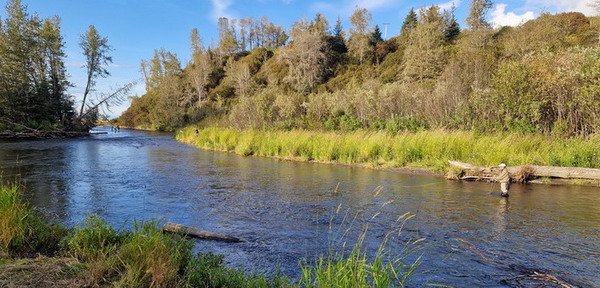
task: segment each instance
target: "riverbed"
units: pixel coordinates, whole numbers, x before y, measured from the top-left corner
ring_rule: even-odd
[[[171,221],[238,237],[248,241],[238,244],[198,241],[197,251],[223,254],[228,265],[249,272],[281,273],[296,278],[299,274],[298,262],[311,260],[332,250],[339,251],[344,244],[351,245],[366,228],[365,247],[373,252],[386,237],[391,253],[399,255],[408,249],[414,250],[404,258],[409,263],[420,257],[422,263],[411,281],[411,285],[442,284],[458,287],[492,286],[497,287],[509,286],[511,278],[534,271],[551,274],[581,286],[600,287],[600,188],[567,186],[513,185],[509,199],[499,197],[499,187],[493,184],[456,182],[429,175],[417,175],[347,166],[282,161],[257,157],[243,157],[222,152],[202,151],[175,141],[170,134],[122,129],[120,133],[112,133],[109,128],[99,128],[109,134],[72,139],[0,142],[0,174],[5,179],[19,179],[26,187],[26,196],[35,208],[51,219],[70,226],[77,225],[89,214],[98,214],[117,228],[130,229],[135,220]]]

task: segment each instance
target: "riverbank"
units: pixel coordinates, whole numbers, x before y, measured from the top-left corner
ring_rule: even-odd
[[[375,168],[406,169],[422,173],[428,171],[434,174],[443,175],[451,169],[448,164],[449,159],[484,166],[495,166],[499,163],[506,163],[511,166],[524,165],[539,165],[573,167],[600,168],[600,136],[596,135],[588,138],[573,138],[565,139],[533,134],[502,133],[490,135],[481,135],[473,132],[441,130],[394,134],[372,131],[332,132],[297,130],[288,131],[236,130],[228,128],[210,127],[199,129],[198,135],[194,134],[197,126],[191,125],[176,133],[177,140],[205,150],[227,151],[246,156],[255,155],[289,160],[356,165]]]
[[[193,254],[194,242],[178,235],[162,233],[157,221],[136,222],[132,231],[117,231],[98,217],[90,216],[81,224],[71,229],[49,222],[39,215],[25,202],[20,193],[21,187],[14,185],[0,186],[0,287],[100,287],[105,286],[128,287],[295,287],[392,287],[403,286],[419,265],[419,259],[412,264],[405,264],[401,258],[391,258],[384,239],[376,255],[367,256],[360,239],[352,250],[334,252],[328,256],[316,257],[315,261],[304,260],[298,265],[302,275],[296,283],[281,275],[246,274],[239,270],[224,266],[222,256],[206,253]]]
[[[63,131],[32,131],[30,132],[0,132],[0,140],[20,140],[43,139],[71,138],[80,137],[86,137],[92,134],[89,132],[85,132]]]

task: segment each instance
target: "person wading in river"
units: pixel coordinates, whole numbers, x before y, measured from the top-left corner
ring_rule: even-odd
[[[502,163],[497,167],[500,167],[500,172],[496,179],[501,185],[502,197],[507,197],[510,195],[508,194],[510,187],[510,176],[506,167],[506,163]]]

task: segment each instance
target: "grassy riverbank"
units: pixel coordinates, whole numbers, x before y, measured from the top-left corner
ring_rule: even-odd
[[[300,263],[299,268],[302,273],[299,282],[293,282],[284,276],[246,275],[242,271],[223,266],[223,256],[202,253],[195,255],[191,252],[195,242],[176,235],[164,234],[156,222],[137,223],[132,231],[117,231],[99,218],[91,216],[80,225],[72,229],[48,222],[33,211],[22,198],[19,186],[0,186],[0,287],[79,287],[83,286],[150,287],[367,287],[402,287],[418,265],[418,261],[410,266],[399,259],[392,258],[383,245],[374,258],[367,257],[360,241],[350,253],[339,252],[313,261]]]
[[[288,131],[238,130],[228,128],[210,127],[200,129],[199,135],[195,135],[195,126],[189,126],[176,134],[178,140],[202,149],[233,152],[240,155],[254,155],[280,158],[293,160],[348,164],[356,164],[368,166],[397,168],[404,167],[420,167],[442,172],[448,169],[448,160],[457,160],[479,165],[492,166],[505,161],[510,165],[543,165],[600,168],[600,135],[594,135],[588,138],[558,138],[534,134],[505,133],[488,135],[481,135],[474,132],[437,130],[395,134],[369,131],[341,132],[332,132],[297,130]]]

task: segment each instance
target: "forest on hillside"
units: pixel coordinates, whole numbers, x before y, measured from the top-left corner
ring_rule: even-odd
[[[156,50],[152,58],[142,62],[141,68],[146,81],[146,95],[133,98],[131,106],[118,120],[122,125],[163,130],[171,130],[189,123],[204,121],[241,129],[313,129],[340,130],[373,129],[394,132],[436,128],[484,131],[534,132],[562,136],[587,135],[600,131],[600,19],[577,13],[544,14],[517,27],[494,28],[486,20],[486,14],[492,6],[491,0],[472,0],[466,28],[460,27],[452,9],[447,11],[435,6],[409,11],[397,36],[384,41],[380,28],[372,25],[372,16],[368,10],[357,7],[350,19],[351,27],[344,29],[339,18],[333,25],[320,13],[311,20],[301,19],[288,31],[264,18],[256,19],[219,19],[219,44],[206,47],[197,28],[191,31],[191,61],[183,65],[174,53],[162,49]]]

